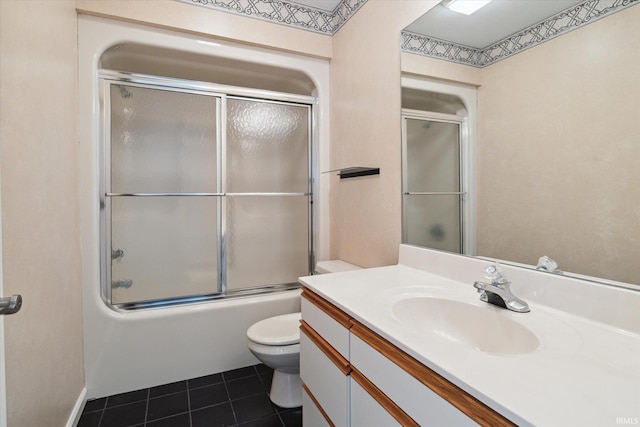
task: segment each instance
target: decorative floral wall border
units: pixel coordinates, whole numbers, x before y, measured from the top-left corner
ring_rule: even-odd
[[[185,3],[194,4],[237,14],[247,17],[260,19],[275,23],[286,25],[327,35],[333,35],[340,29],[367,0],[342,0],[332,12],[327,11],[279,0],[175,0]]]
[[[409,32],[402,32],[401,39],[401,51],[407,52],[445,60],[481,68],[501,60],[585,25],[638,3],[640,0],[588,0],[567,9],[545,20],[531,26],[483,49],[478,49]]]

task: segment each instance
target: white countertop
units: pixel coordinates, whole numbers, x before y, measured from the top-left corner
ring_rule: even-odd
[[[397,265],[349,272],[303,277],[300,282],[470,394],[519,425],[558,426],[613,426],[622,424],[620,418],[640,425],[640,335],[530,301],[530,313],[515,313],[480,301],[472,283],[466,283],[403,265]],[[440,297],[475,305],[487,310],[497,310],[502,315],[526,327],[536,335],[540,344],[535,350],[522,354],[491,354],[433,332],[406,326],[393,312],[393,303],[412,296]]]

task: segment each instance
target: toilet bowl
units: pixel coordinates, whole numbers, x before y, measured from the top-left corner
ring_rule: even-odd
[[[270,394],[271,401],[280,407],[289,408],[301,406],[301,381],[299,373],[300,342],[299,324],[300,326],[301,312],[266,318],[254,324],[247,330],[248,346],[249,350],[263,363],[274,370]]]
[[[274,370],[271,388],[269,396],[272,402],[280,407],[289,408],[302,406],[302,383],[300,377],[300,327],[301,312],[272,317],[262,320],[254,324],[247,330],[248,346],[249,350],[263,363]],[[330,273],[360,269],[360,267],[338,260],[318,262],[316,269],[316,274]]]

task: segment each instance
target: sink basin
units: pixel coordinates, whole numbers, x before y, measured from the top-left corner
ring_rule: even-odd
[[[508,317],[506,311],[488,305],[482,307],[467,303],[443,298],[425,297],[412,297],[396,301],[392,307],[392,313],[396,320],[413,329],[419,334],[434,333],[449,340],[465,344],[483,352],[497,354],[522,354],[531,352],[539,347],[539,342],[535,334],[526,327]]]

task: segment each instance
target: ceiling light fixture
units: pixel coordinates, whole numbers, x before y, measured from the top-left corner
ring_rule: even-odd
[[[478,10],[490,2],[492,0],[445,0],[441,2],[443,6],[453,11],[467,15],[470,15]]]

